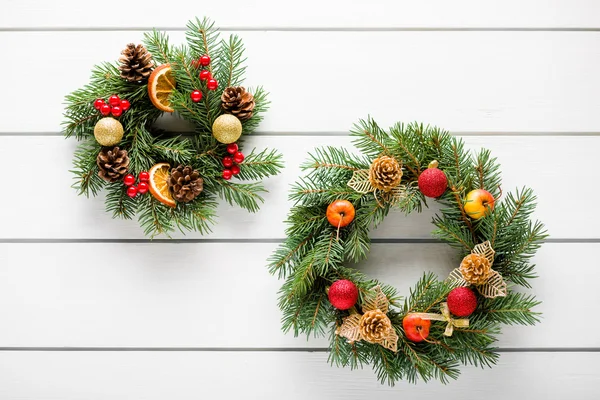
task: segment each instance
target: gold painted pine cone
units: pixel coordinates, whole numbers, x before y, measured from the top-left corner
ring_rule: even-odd
[[[378,309],[375,310],[367,311],[362,316],[359,323],[359,331],[363,339],[372,343],[376,343],[388,337],[392,328],[391,322],[387,315]]]
[[[130,42],[125,49],[121,53],[119,60],[121,64],[119,68],[122,78],[130,82],[135,82],[147,80],[153,69],[154,63],[152,56],[142,44],[136,45]]]
[[[168,181],[169,188],[176,201],[186,203],[191,201],[203,191],[203,180],[200,176],[197,170],[195,170],[190,166],[184,166],[180,165],[177,167],[172,169]]]
[[[397,160],[389,156],[381,156],[372,162],[369,172],[369,181],[374,188],[385,191],[389,191],[400,184],[403,173],[400,165]]]
[[[464,279],[471,284],[476,285],[481,285],[487,282],[488,279],[491,272],[491,268],[490,261],[484,256],[476,254],[470,254],[463,258],[460,267],[460,271]]]
[[[243,87],[227,87],[224,91],[221,97],[223,110],[228,113],[232,114],[238,118],[242,122],[247,120],[252,117],[255,105],[254,96]]]
[[[98,173],[99,177],[108,182],[115,182],[120,180],[127,174],[130,161],[126,150],[120,150],[118,146],[113,148],[106,148],[101,150],[97,157],[97,165],[99,169]]]

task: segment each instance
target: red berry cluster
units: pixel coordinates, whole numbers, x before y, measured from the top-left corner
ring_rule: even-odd
[[[145,171],[141,171],[138,177],[139,182],[137,186],[135,185],[136,179],[134,175],[130,174],[126,175],[123,182],[128,187],[127,191],[127,195],[132,198],[136,197],[138,193],[140,194],[144,194],[149,191],[149,186],[148,182],[150,178],[149,173]]]
[[[99,98],[94,101],[94,106],[103,116],[107,116],[110,114],[115,117],[121,116],[123,112],[127,111],[130,107],[130,102],[125,99],[120,99],[118,95],[111,95],[106,104],[103,99]]]
[[[200,72],[199,75],[200,80],[206,81],[206,85],[208,89],[212,91],[216,90],[218,86],[218,82],[213,78],[211,72],[207,69],[203,69],[210,65],[211,60],[208,55],[203,55],[197,60],[192,61],[192,66],[197,69],[201,67],[203,68]],[[190,96],[193,102],[200,102],[203,96],[200,90],[195,89],[191,92]]]
[[[233,175],[238,175],[240,172],[240,168],[239,164],[243,162],[245,157],[243,153],[239,151],[237,144],[233,143],[227,146],[227,152],[232,156],[225,156],[222,161],[222,163],[225,168],[222,174],[223,179],[227,180],[231,179]]]

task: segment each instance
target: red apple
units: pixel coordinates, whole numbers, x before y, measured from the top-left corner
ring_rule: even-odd
[[[468,216],[473,219],[479,219],[489,214],[493,209],[495,200],[491,193],[483,189],[477,189],[469,192],[466,197],[466,202],[464,206],[464,209]]]
[[[409,314],[404,317],[403,322],[403,326],[405,334],[408,340],[418,343],[424,341],[428,337],[431,324],[431,321],[420,318],[417,314]]]
[[[355,209],[353,205],[349,201],[345,200],[336,200],[327,207],[326,216],[330,224],[336,227],[344,227],[350,224],[354,218],[355,214]]]

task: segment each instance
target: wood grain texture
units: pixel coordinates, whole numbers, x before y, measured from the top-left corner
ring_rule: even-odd
[[[185,0],[170,1],[167,5],[159,0],[150,0],[134,13],[119,13],[108,7],[97,7],[92,14],[87,4],[74,0],[61,0],[50,3],[40,0],[9,0],[0,17],[0,27],[11,28],[81,28],[92,29],[96,28],[183,27],[194,12],[209,16],[224,28],[280,28],[287,29],[310,28],[369,28],[374,29],[391,28],[599,28],[600,4],[593,0],[489,0],[485,2],[474,0],[457,0],[450,2],[443,0],[433,0],[418,2],[407,0],[344,1],[340,0],[323,1],[307,0],[300,2],[283,2],[275,0],[252,1],[230,0],[225,8],[220,2],[204,2],[200,10],[182,11],[190,8]]]
[[[237,398],[266,400],[301,399],[327,400],[331,399],[380,400],[407,398],[457,400],[483,398],[491,400],[526,399],[562,400],[566,399],[589,400],[597,399],[596,387],[600,384],[600,375],[594,370],[600,361],[600,353],[502,353],[499,365],[492,370],[466,368],[459,380],[445,386],[436,382],[413,385],[402,382],[393,388],[377,384],[370,368],[354,371],[329,367],[326,353],[149,352],[2,352],[0,356],[0,397],[4,399],[35,400],[126,399],[162,400],[167,399],[233,399]]]
[[[259,131],[278,134],[305,132],[345,132],[357,118],[370,114],[385,126],[398,120],[423,121],[457,132],[600,132],[600,96],[600,35],[587,32],[260,32],[241,32],[247,49],[248,65],[246,85],[251,86],[262,85],[270,92],[271,108]],[[11,118],[5,118],[0,125],[0,133],[39,132],[60,132],[64,96],[87,83],[93,64],[116,60],[125,43],[139,41],[143,33],[135,31],[121,32],[99,32],[0,32],[0,54],[7,54],[20,62],[2,63],[3,75],[11,77],[36,77],[39,73],[39,60],[45,60],[43,79],[25,87],[20,79],[4,80],[4,90],[12,96],[0,96],[0,110],[11,110]],[[36,104],[35,118],[31,117],[29,107],[15,107],[14,104],[27,104],[42,87],[43,104]],[[174,43],[183,41],[184,32],[171,32]],[[309,56],[313,67],[308,67],[303,59]]]
[[[237,243],[209,243],[193,244],[148,243],[136,244],[0,244],[0,320],[4,321],[0,334],[0,347],[103,347],[304,348],[327,347],[326,339],[293,338],[292,334],[284,335],[280,329],[280,312],[277,307],[277,293],[281,283],[267,273],[266,261],[277,244]],[[597,292],[589,289],[589,282],[600,281],[600,267],[590,261],[600,249],[600,244],[545,244],[534,259],[540,277],[532,282],[536,294],[543,303],[536,309],[543,313],[542,322],[534,327],[506,327],[498,345],[504,348],[600,347],[600,336],[591,333],[600,329],[599,321],[589,318],[589,311],[581,304],[595,304],[598,300]],[[359,266],[362,271],[398,288],[400,294],[408,295],[409,289],[428,270],[444,278],[460,261],[455,251],[445,244],[375,244],[368,260]],[[565,322],[565,315],[571,321],[585,321],[586,334],[578,335],[576,340],[564,340],[573,337],[573,324]],[[565,272],[577,267],[578,273]]]
[[[75,140],[66,141],[58,136],[32,137],[0,136],[0,159],[24,176],[37,176],[44,170],[44,179],[36,179],[34,189],[29,179],[11,179],[11,185],[0,185],[0,199],[19,198],[8,207],[0,207],[0,238],[111,239],[144,238],[137,221],[112,220],[111,214],[104,212],[104,200],[102,196],[92,199],[77,196],[76,191],[69,187],[73,182],[73,175],[69,172]],[[568,183],[569,188],[582,188],[588,200],[600,196],[600,187],[589,184],[596,179],[595,163],[597,150],[600,146],[600,137],[484,136],[466,136],[464,140],[470,149],[490,148],[502,166],[504,192],[525,186],[532,187],[540,200],[535,216],[544,222],[553,238],[600,238],[600,214],[590,211],[593,205],[587,200],[573,198],[574,191],[557,188],[557,184]],[[351,147],[351,138],[338,136],[256,136],[249,138],[246,148],[278,148],[283,154],[286,168],[281,175],[264,181],[268,190],[262,210],[255,214],[224,204],[220,206],[218,224],[207,238],[230,239],[242,239],[285,238],[285,220],[291,203],[287,201],[289,187],[302,174],[300,166],[315,147],[327,145]],[[406,217],[398,212],[389,216],[372,235],[378,238],[431,238],[431,218],[438,206],[432,202],[432,209]],[[14,149],[29,149],[27,158]],[[32,190],[42,194],[44,201],[30,194]],[[569,212],[570,207],[581,207],[585,210]],[[197,233],[189,233],[186,238],[200,238]],[[185,237],[179,233],[173,237]]]

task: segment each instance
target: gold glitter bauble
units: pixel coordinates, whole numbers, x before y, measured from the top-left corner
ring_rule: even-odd
[[[223,114],[217,118],[214,122],[212,127],[213,135],[217,141],[224,144],[228,144],[233,143],[237,141],[241,135],[242,131],[242,125],[239,119],[233,115],[229,114]]]
[[[94,128],[94,135],[98,143],[103,146],[113,146],[119,143],[123,137],[124,133],[123,127],[121,123],[115,119],[111,117],[105,117],[98,121]]]

